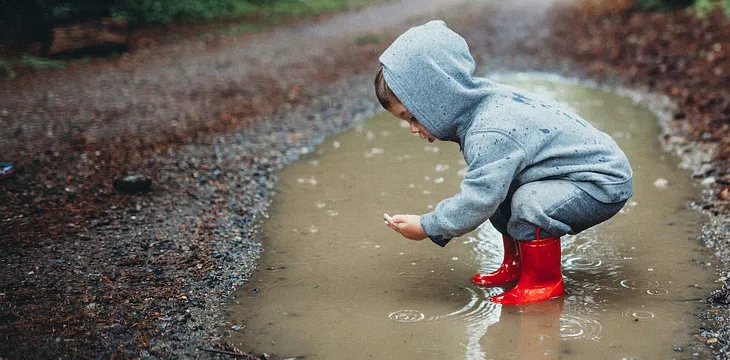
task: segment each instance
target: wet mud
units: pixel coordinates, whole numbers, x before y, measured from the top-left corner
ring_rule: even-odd
[[[355,357],[505,359],[542,358],[602,358],[607,352],[626,359],[683,358],[685,346],[695,340],[697,305],[715,278],[709,253],[695,240],[700,235],[703,216],[686,205],[698,190],[685,171],[677,169],[678,159],[665,155],[656,139],[660,127],[649,110],[628,98],[540,74],[496,75],[491,78],[531,90],[574,110],[617,140],[632,162],[637,192],[618,216],[581,234],[563,237],[563,272],[566,282],[565,298],[517,307],[502,307],[486,300],[504,289],[475,287],[470,281],[472,273],[495,270],[501,259],[501,237],[488,223],[442,249],[428,241],[416,242],[403,239],[382,224],[380,213],[426,213],[442,199],[456,193],[465,165],[456,145],[439,142],[430,144],[409,134],[398,119],[383,113],[348,132],[326,138],[314,151],[281,171],[275,200],[261,231],[265,250],[251,281],[236,293],[236,303],[228,308],[230,322],[238,328],[228,340],[245,350],[319,359],[336,359],[348,354]]]

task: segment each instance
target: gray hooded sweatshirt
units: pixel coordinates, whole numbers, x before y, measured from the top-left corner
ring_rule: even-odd
[[[475,64],[465,40],[446,26],[443,21],[432,21],[423,25],[412,28],[400,36],[380,57],[384,70],[384,79],[396,96],[418,121],[438,139],[459,143],[468,167],[459,193],[440,202],[433,211],[421,216],[421,226],[432,241],[443,246],[452,238],[468,233],[490,218],[511,190],[527,183],[548,179],[560,179],[570,181],[600,202],[614,203],[626,200],[633,194],[632,173],[626,156],[610,136],[598,130],[577,115],[550,103],[544,102],[521,90],[474,76]]]

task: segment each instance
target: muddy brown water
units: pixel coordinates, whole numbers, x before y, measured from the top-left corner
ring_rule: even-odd
[[[419,242],[404,239],[382,224],[381,213],[426,213],[442,199],[457,192],[465,164],[455,144],[437,142],[430,144],[410,134],[401,121],[384,112],[351,131],[328,137],[316,150],[281,171],[275,202],[262,230],[265,251],[250,282],[236,293],[236,303],[228,307],[229,319],[238,330],[228,340],[243,350],[310,359],[351,359],[380,358],[403,359],[671,359],[691,356],[672,349],[692,342],[698,325],[694,314],[698,300],[715,279],[708,253],[696,241],[703,217],[686,206],[698,194],[687,172],[677,169],[677,159],[664,155],[656,139],[659,131],[655,117],[644,107],[625,97],[571,83],[523,74],[499,79],[566,104],[618,141],[631,160],[635,178],[635,195],[617,217],[577,235],[562,237],[563,273],[566,283],[566,297],[532,305],[504,307],[488,302],[488,296],[502,292],[502,288],[481,288],[470,284],[472,274],[497,269],[501,259],[501,237],[488,223],[442,248],[427,240]]]

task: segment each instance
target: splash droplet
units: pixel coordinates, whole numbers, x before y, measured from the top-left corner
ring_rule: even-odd
[[[298,178],[297,181],[298,183],[305,184],[317,185],[318,182],[314,176],[309,177],[311,178]]]
[[[668,180],[663,178],[659,178],[654,181],[654,186],[660,189],[664,189],[667,188],[668,184]]]
[[[449,165],[439,164],[438,163],[435,167],[435,171],[438,172],[444,172],[448,170],[450,168]]]

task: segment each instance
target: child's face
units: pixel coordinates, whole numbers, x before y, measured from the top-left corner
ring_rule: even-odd
[[[426,139],[431,143],[436,140],[434,136],[405,108],[405,106],[396,99],[391,99],[391,107],[387,110],[397,117],[408,122],[410,127],[410,132],[419,135],[421,139]]]

